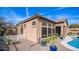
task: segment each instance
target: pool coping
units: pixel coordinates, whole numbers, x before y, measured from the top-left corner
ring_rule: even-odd
[[[65,39],[60,42],[60,43],[65,47],[74,51],[79,51],[79,49],[71,46],[67,43],[73,40],[71,37],[72,36],[66,36],[68,37],[64,38]],[[69,40],[66,40],[67,39]]]

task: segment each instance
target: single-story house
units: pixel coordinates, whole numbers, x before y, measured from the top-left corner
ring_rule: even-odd
[[[18,23],[16,27],[17,27],[17,34],[19,35],[23,35],[23,37],[27,40],[29,40],[36,43],[40,41],[42,38],[47,37],[53,35],[66,35],[68,31],[68,24],[67,19],[61,19],[54,21],[48,18],[38,14],[36,14],[32,16],[22,22]]]
[[[68,28],[69,32],[71,32],[75,34],[79,34],[79,28]]]

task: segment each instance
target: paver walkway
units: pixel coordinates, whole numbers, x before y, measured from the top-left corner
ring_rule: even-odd
[[[30,46],[34,44],[34,43],[28,40],[22,40],[20,43],[16,44],[16,46],[18,49],[18,51],[49,51],[49,46],[44,47],[39,44],[37,44],[33,46]],[[58,51],[70,51],[72,50],[65,48],[67,47],[62,46],[62,43],[61,45],[60,40],[57,40],[56,43],[56,45],[58,49]],[[16,51],[15,47],[12,45],[8,46],[10,47],[10,51]]]

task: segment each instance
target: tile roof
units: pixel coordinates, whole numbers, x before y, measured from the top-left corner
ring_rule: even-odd
[[[25,20],[20,22],[20,23],[17,24],[17,26],[20,24],[24,23],[33,19],[37,17],[39,17],[43,18],[48,21],[55,22],[53,23],[63,22],[67,20],[65,19],[61,19],[54,21],[48,18],[41,15],[37,13],[38,14],[36,14],[32,16],[27,19],[25,19]]]

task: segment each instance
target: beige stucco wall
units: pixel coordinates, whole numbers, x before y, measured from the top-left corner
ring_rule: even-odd
[[[26,22],[22,24],[19,24],[17,27],[17,31],[18,35],[21,35],[25,40],[29,40],[35,43],[39,42],[39,39],[42,39],[42,29],[41,31],[42,27],[42,23],[43,19],[37,17],[37,18],[34,19]],[[56,26],[61,26],[61,35],[63,35],[64,33],[63,26],[67,27],[67,26],[66,22],[54,24],[54,23],[47,21],[47,23],[51,23],[52,25],[52,30],[54,27],[54,30]],[[21,25],[23,25],[23,34],[21,34]],[[32,25],[33,20],[34,21],[36,21],[36,25]],[[24,24],[26,24],[26,27],[24,27]],[[65,32],[66,35],[67,32]],[[51,34],[53,35],[54,33]],[[53,30],[51,31],[53,32]],[[67,30],[67,29],[66,28],[66,30]],[[55,30],[54,31],[55,33]]]
[[[77,34],[79,33],[79,28],[69,28],[69,32],[71,32]]]
[[[26,39],[36,43],[38,42],[37,39],[38,41],[37,34],[37,30],[38,22],[37,24],[38,18],[37,18],[35,19],[34,19],[30,21],[29,20],[26,24],[25,36],[26,34]],[[33,20],[34,21],[36,21],[36,25],[32,25]]]
[[[22,35],[21,32],[21,25],[24,25],[22,24],[18,25],[20,26],[16,26],[17,28],[17,35],[18,35],[20,39],[18,40],[21,40],[25,39],[24,32]]]
[[[37,43],[38,41],[37,32],[37,28],[38,22],[37,24],[38,18],[37,18],[35,19],[34,19],[25,23],[21,24],[17,26],[17,31],[20,36],[21,32],[20,34],[21,30],[19,29],[22,27],[20,26],[26,24],[26,27],[23,28],[24,30],[23,29],[24,33],[22,34],[25,39],[28,40],[33,41],[31,42]],[[32,25],[33,20],[34,21],[36,21],[36,25]]]

